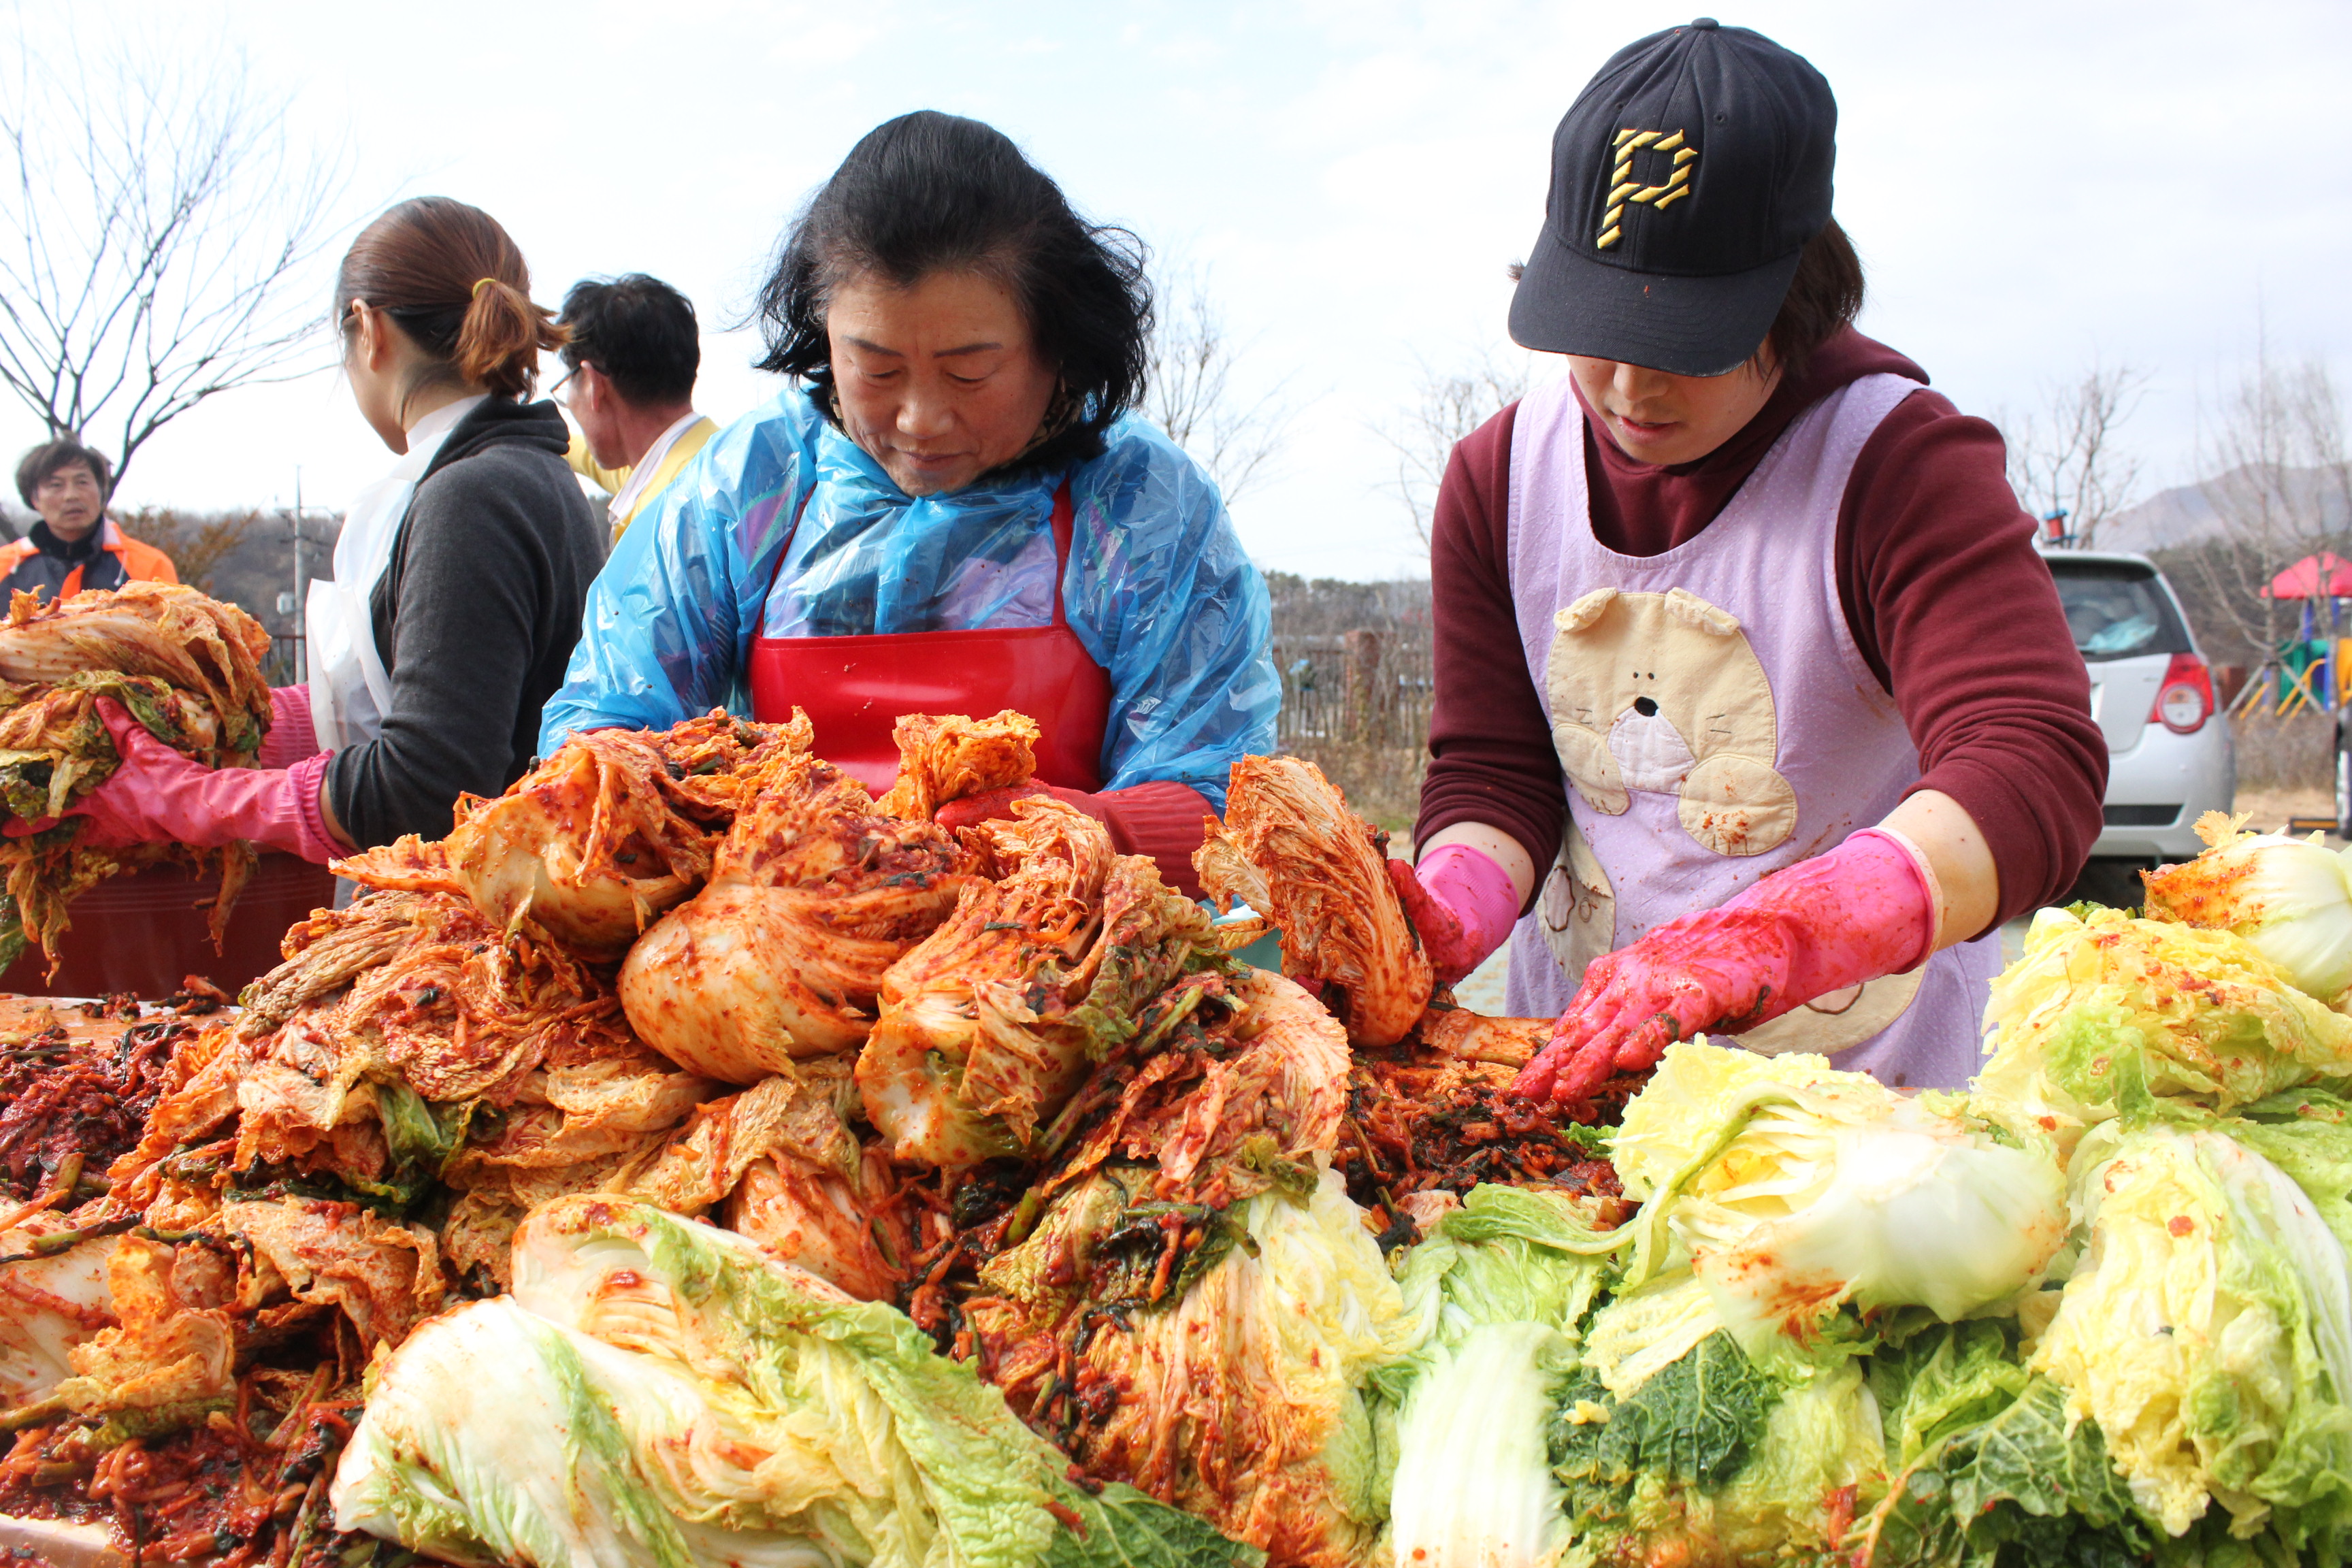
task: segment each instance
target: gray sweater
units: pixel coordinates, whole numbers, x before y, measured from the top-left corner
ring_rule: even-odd
[[[407,834],[444,837],[461,791],[494,796],[525,772],[535,748],[541,709],[558,686],[580,629],[586,592],[602,563],[604,547],[590,507],[565,461],[568,429],[551,403],[524,405],[494,397],[478,405],[451,432],[419,483],[371,601],[373,637],[391,679],[392,703],[377,738],[337,752],[327,768],[328,795],[345,829],[362,848]]]

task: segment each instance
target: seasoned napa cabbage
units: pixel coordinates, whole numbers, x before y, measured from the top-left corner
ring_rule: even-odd
[[[2147,915],[2205,928],[2227,930],[2246,940],[2299,988],[2324,1002],[2334,1002],[2352,985],[2352,888],[2344,857],[2323,847],[2316,833],[2303,840],[2281,834],[2239,835],[2231,818],[2209,812],[2197,826],[2210,847],[2188,863],[2163,868],[2145,877]]]
[[[1637,1251],[1628,1284],[1640,1285],[1686,1268],[1751,1355],[1770,1355],[1775,1340],[1803,1341],[1845,1300],[1865,1309],[1921,1305],[1948,1321],[1979,1310],[2024,1289],[2054,1255],[2067,1229],[2061,1176],[2048,1140],[2007,1131],[1969,1115],[1947,1097],[1904,1097],[1864,1074],[1835,1071],[1816,1056],[1767,1058],[1696,1042],[1671,1047],[1612,1142],[1612,1157],[1627,1192],[1647,1201],[1633,1226]]]
[[[217,857],[222,880],[207,922],[217,942],[256,858],[251,847],[239,841],[212,852],[173,844],[87,846],[79,816],[52,822],[110,775],[121,760],[95,706],[100,697],[112,698],[155,737],[209,767],[242,765],[258,750],[271,718],[269,689],[259,669],[270,638],[245,611],[176,584],[131,582],[114,591],[90,591],[47,601],[20,590],[0,618],[0,819],[14,818],[11,836],[0,839],[0,966],[15,963],[28,941],[47,952],[56,971],[56,938],[69,926],[68,907],[81,893],[110,876],[171,859],[205,868]]]
[[[1013,821],[984,823],[966,835],[987,837],[1005,876],[965,889],[947,922],[890,966],[881,984],[879,1017],[856,1064],[866,1114],[897,1160],[957,1168],[1000,1156],[1040,1153],[1043,1133],[1093,1066],[1138,1030],[1134,1014],[1182,974],[1217,962],[1221,952],[1201,908],[1165,886],[1148,858],[1115,855],[1106,828],[1070,806],[1048,797],[1018,802]]]
[[[174,1252],[170,1245],[132,1236],[121,1237],[106,1259],[106,1286],[116,1323],[67,1352],[74,1375],[57,1384],[52,1396],[68,1409],[105,1419],[115,1433],[130,1436],[176,1428],[230,1405],[235,1394],[233,1327],[221,1308],[187,1298],[174,1279]]]
[[[502,930],[526,918],[569,950],[595,963],[618,960],[659,914],[690,896],[710,874],[714,847],[740,803],[782,763],[806,754],[813,731],[798,710],[787,725],[757,724],[717,711],[655,733],[614,729],[573,735],[545,762],[491,800],[467,795],[457,802],[453,831],[436,842],[410,836],[338,862],[338,872],[368,887],[416,892],[446,892],[464,897]]]
[[[1269,919],[1280,931],[1284,972],[1329,997],[1353,1041],[1370,1046],[1393,1046],[1417,1023],[1428,1005],[1433,982],[1431,963],[1386,873],[1386,836],[1349,811],[1343,796],[1311,762],[1288,756],[1259,756],[1234,763],[1224,820],[1209,822],[1206,839],[1193,858],[1203,887],[1223,910],[1242,903]]]
[[[2256,948],[2234,933],[2094,910],[2082,916],[2050,908],[2036,915],[2021,958],[1994,982],[1988,1018],[1996,1030],[1993,1053],[1975,1085],[1976,1097],[2018,1125],[2043,1124],[2068,1142],[2078,1129],[2109,1119],[2147,1096],[2186,1099],[2223,1111],[2318,1078],[2352,1074],[2352,1018],[2332,1011],[2297,987]]]
[[[543,1206],[516,1237],[516,1294],[470,1305],[425,1326],[383,1365],[334,1484],[338,1521],[462,1563],[525,1561],[545,1568],[716,1563],[838,1568],[1081,1568],[1153,1564],[1175,1568],[1258,1568],[1260,1555],[1220,1538],[1209,1526],[1120,1487],[1092,1494],[1065,1478],[1066,1461],[1013,1418],[1002,1401],[890,1308],[855,1300],[731,1236],[642,1205],[578,1197]]]
[[[898,777],[878,804],[883,812],[908,818],[929,819],[942,804],[1028,782],[1035,773],[1034,747],[1042,733],[1034,721],[1014,710],[1003,710],[990,718],[976,721],[963,714],[904,714],[894,726],[893,740],[901,752]]]
[[[1414,1350],[1425,1330],[1407,1310],[1363,1215],[1330,1172],[1309,1177],[1304,1193],[1276,1186],[1222,1211],[1148,1200],[1149,1170],[1106,1167],[1056,1202],[1027,1240],[985,1265],[982,1280],[991,1294],[966,1302],[963,1319],[996,1384],[1032,1423],[1056,1431],[1088,1473],[1124,1479],[1265,1549],[1278,1563],[1338,1568],[1359,1563],[1374,1542],[1387,1500],[1374,1426],[1362,1390],[1367,1375]],[[1200,1233],[1181,1267],[1152,1264],[1166,1244]],[[1150,1245],[1139,1258],[1129,1247],[1139,1237]]]
[[[2271,1525],[2292,1548],[2342,1541],[2352,1519],[2352,1287],[2344,1246],[2282,1170],[2220,1130],[2112,1124],[2087,1137],[2072,1164],[2074,1201],[2090,1237],[2031,1363],[2065,1387],[2069,1416],[2095,1420],[2137,1504],[2178,1536],[2219,1501],[2240,1537]]]
[[[30,1218],[20,1227],[0,1232],[0,1256],[16,1260],[0,1263],[0,1408],[12,1409],[46,1398],[71,1371],[68,1352],[109,1325],[112,1315],[106,1269],[117,1239],[101,1237],[49,1256],[34,1256],[33,1244],[42,1236],[70,1230],[71,1221],[44,1214]]]
[[[970,856],[935,822],[895,818],[880,811],[859,781],[813,757],[794,754],[768,768],[758,794],[746,801],[711,858],[708,885],[634,942],[619,974],[619,991],[633,1027],[646,1043],[691,1071],[748,1085],[806,1058],[855,1051],[870,1031],[886,972],[947,918],[970,877]]]

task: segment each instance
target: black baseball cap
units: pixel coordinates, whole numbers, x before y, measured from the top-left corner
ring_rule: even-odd
[[[1546,220],[1517,288],[1508,320],[1512,338],[1530,350],[1594,356],[1687,375],[1716,375],[1735,369],[1759,348],[1788,291],[1803,246],[1831,220],[1836,106],[1827,80],[1807,60],[1757,33],[1705,18],[1644,37],[1619,51],[1586,86],[1556,130]]]

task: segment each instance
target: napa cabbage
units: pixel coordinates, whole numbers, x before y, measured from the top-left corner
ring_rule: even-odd
[[[1854,1561],[1883,1568],[2054,1563],[2119,1565],[2145,1561],[2158,1533],[2114,1469],[2097,1424],[2070,1418],[2063,1387],[2026,1369],[2017,1323],[1979,1319],[1955,1326],[1917,1322],[1890,1327],[1886,1344],[1865,1363],[1885,1449],[1886,1476],[1843,1542]]]
[[[2298,988],[2324,1002],[2333,1002],[2352,987],[2352,888],[2344,857],[2323,847],[2316,833],[2303,840],[2281,834],[2234,836],[2228,819],[2214,812],[2198,826],[2212,846],[2189,862],[2163,868],[2145,877],[2148,916],[2231,931],[2248,942]]]
[[[1864,1074],[1838,1071],[1818,1056],[1763,1057],[1700,1041],[1670,1047],[1651,1082],[1628,1106],[1612,1153],[1625,1191],[1646,1201],[1632,1227],[1633,1254],[1626,1283],[1635,1289],[1603,1311],[1592,1332],[1596,1345],[1623,1336],[1612,1313],[1657,1318],[1689,1345],[1711,1327],[1676,1273],[1688,1273],[1719,1324],[1731,1329],[1752,1357],[1811,1337],[1846,1301],[1866,1310],[1919,1305],[1949,1321],[1996,1306],[2030,1285],[2063,1243],[2067,1226],[2062,1179],[2051,1141],[1979,1120],[1949,1096],[1902,1096]],[[1617,1374],[1610,1381],[1622,1394],[1639,1381]]]
[[[1876,1409],[1859,1363],[1848,1359],[1788,1381],[1751,1361],[1729,1331],[1717,1329],[1623,1396],[1611,1391],[1588,1369],[1568,1385],[1556,1405],[1551,1445],[1571,1524],[1568,1563],[1748,1563],[1823,1556],[1839,1544],[1861,1492],[1883,1470],[1884,1456]]]
[[[1540,1190],[1483,1184],[1435,1224],[1431,1237],[1405,1253],[1397,1270],[1406,1311],[1425,1328],[1419,1350],[1370,1377],[1394,1469],[1387,1540],[1391,1561],[1418,1568],[1530,1568],[1554,1561],[1568,1543],[1564,1490],[1553,1474],[1548,1434],[1559,1394],[1575,1366],[1579,1329],[1611,1266],[1591,1250],[1595,1231],[1573,1198]]]
[[[2352,1074],[2352,1018],[2333,1011],[2299,988],[2255,946],[2232,932],[2092,909],[2083,915],[2051,908],[2036,914],[2021,957],[1993,983],[1988,1019],[1996,1031],[1992,1054],[1973,1088],[1977,1101],[2018,1125],[2045,1127],[2068,1145],[2079,1131],[2153,1099],[2179,1099],[2224,1111],[2320,1078]]]
[[[2352,1531],[2352,1278],[2342,1242],[2287,1173],[2231,1135],[2225,1121],[2198,1129],[2158,1122],[2129,1130],[2117,1121],[2094,1131],[2077,1152],[2072,1169],[2075,1205],[2089,1239],[2030,1364],[2064,1387],[2069,1418],[2095,1422],[2138,1507],[2177,1537],[2219,1503],[2241,1539],[2268,1529],[2296,1552],[2322,1544],[2340,1552]]]
[[[2062,1245],[2068,1226],[2063,1182],[2051,1139],[1979,1118],[1956,1096],[1905,1096],[1812,1056],[1762,1057],[1696,1042],[1670,1047],[1611,1142],[1623,1188],[1644,1206],[1616,1239],[1624,1267],[1614,1294],[1582,1325],[1578,1366],[1557,1398],[1551,1441],[1574,1542],[1564,1561],[1734,1563],[1830,1556],[1882,1495],[1890,1456],[1866,1363],[1881,1321],[1901,1316],[1929,1323],[2014,1310]]]
[[[851,1299],[814,1276],[769,1260],[741,1238],[640,1204],[577,1197],[542,1206],[516,1236],[514,1295],[468,1305],[424,1325],[376,1369],[365,1413],[340,1465],[332,1494],[340,1528],[364,1530],[458,1563],[528,1561],[541,1568],[729,1563],[794,1568],[1258,1568],[1263,1555],[1222,1538],[1207,1524],[1122,1487],[1086,1492],[1066,1479],[1066,1461],[893,1308]]]

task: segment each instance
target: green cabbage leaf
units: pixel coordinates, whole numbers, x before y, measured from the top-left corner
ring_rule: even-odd
[[[2179,1099],[2224,1112],[2320,1078],[2352,1075],[2352,1017],[2335,1012],[2300,989],[2254,946],[2231,932],[2091,909],[2084,916],[2047,908],[2035,916],[2021,955],[1994,983],[1987,1017],[1996,1030],[1993,1053],[1974,1085],[1975,1102],[2016,1125],[2045,1127],[2070,1145],[2080,1130],[2129,1112],[2150,1099]]]
[[[1916,1324],[1871,1358],[1867,1373],[1883,1426],[1889,1471],[1879,1503],[1855,1527],[1846,1546],[1873,1568],[2007,1568],[2050,1563],[2111,1568],[2144,1563],[2158,1536],[2112,1466],[2097,1425],[2070,1419],[2062,1387],[2026,1370],[2014,1323],[1981,1321],[1957,1325]]]
[[[853,1300],[814,1277],[767,1258],[741,1238],[643,1205],[583,1197],[544,1205],[516,1236],[516,1293],[467,1306],[424,1325],[376,1370],[366,1412],[340,1466],[333,1494],[339,1522],[460,1563],[527,1561],[546,1568],[710,1563],[884,1568],[1260,1568],[1262,1554],[1225,1540],[1206,1523],[1122,1487],[1087,1492],[1066,1479],[1066,1461],[893,1308]]]
[[[1553,1474],[1548,1429],[1575,1363],[1579,1328],[1612,1267],[1591,1251],[1595,1232],[1574,1201],[1562,1194],[1501,1185],[1482,1185],[1434,1225],[1432,1236],[1405,1253],[1397,1270],[1406,1310],[1427,1328],[1419,1351],[1369,1375],[1384,1452],[1394,1465],[1387,1543],[1390,1561],[1420,1568],[1533,1568],[1554,1562],[1567,1544],[1566,1492]]]
[[[2132,1131],[2116,1121],[2086,1136],[2073,1163],[2075,1202],[2088,1228],[2088,1242],[2030,1363],[2064,1387],[2068,1417],[2095,1422],[2137,1505],[2172,1536],[2184,1535],[2218,1503],[2233,1535],[2247,1539],[2268,1528],[2294,1551],[2343,1552],[2352,1532],[2352,1295],[2345,1247],[2305,1192],[2277,1165],[2218,1126],[2194,1130],[2156,1122]]]
[[[1566,1492],[1572,1543],[1565,1563],[1743,1563],[1823,1557],[1839,1544],[1864,1491],[1884,1469],[1876,1410],[1859,1363],[1848,1358],[1789,1383],[1751,1362],[1730,1331],[1717,1329],[1624,1397],[1613,1394],[1587,1368],[1559,1401],[1552,1426],[1552,1453]]]

